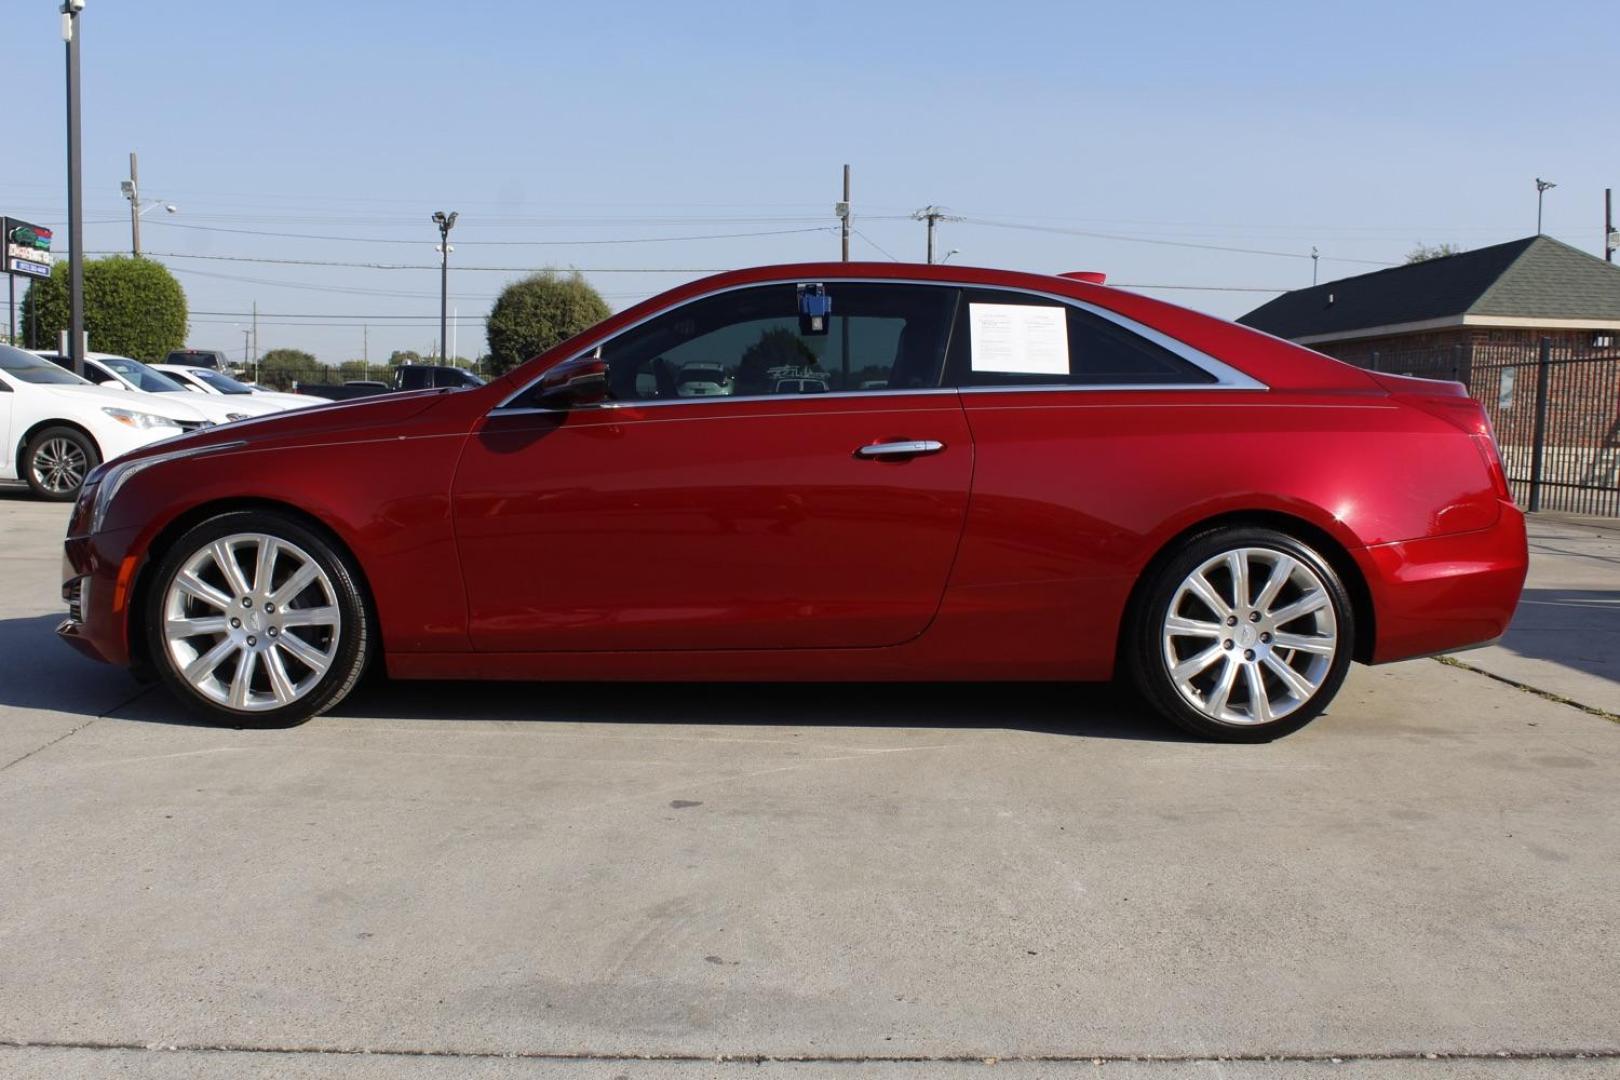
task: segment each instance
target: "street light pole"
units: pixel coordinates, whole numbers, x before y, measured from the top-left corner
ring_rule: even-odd
[[[1546,181],[1538,177],[1535,181],[1536,188],[1538,193],[1537,214],[1537,236],[1541,235],[1543,231],[1542,226],[1542,205],[1545,192],[1557,186],[1554,182]]]
[[[451,250],[448,241],[448,236],[458,217],[458,212],[445,213],[441,211],[432,215],[433,222],[438,226],[441,236],[440,252],[441,256],[441,312],[439,345],[441,356],[441,362],[447,362],[447,358],[443,355],[448,345],[448,304],[447,300],[448,288],[448,256]]]
[[[140,258],[140,225],[138,169],[138,160],[136,152],[130,151],[130,159],[128,188],[125,192],[129,200],[131,209],[132,247],[133,257]]]
[[[62,30],[66,48],[67,164],[68,171],[69,269],[70,310],[68,351],[74,373],[82,377],[84,372],[83,219],[82,192],[82,153],[80,111],[80,78],[81,16],[86,0],[62,0]]]

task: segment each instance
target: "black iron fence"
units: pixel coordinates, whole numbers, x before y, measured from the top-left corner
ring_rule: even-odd
[[[1371,354],[1369,366],[1378,371],[1462,382],[1490,415],[1516,502],[1531,511],[1547,510],[1620,517],[1620,347],[1577,349],[1554,346],[1548,338],[1538,344],[1478,344]]]

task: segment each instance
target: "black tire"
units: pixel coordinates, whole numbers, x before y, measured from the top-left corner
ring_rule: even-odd
[[[21,472],[35,495],[43,500],[63,502],[76,499],[85,477],[101,460],[98,448],[90,437],[78,429],[65,426],[53,426],[42,429],[31,437],[23,451]]]
[[[1263,743],[1297,731],[1325,710],[1341,686],[1351,662],[1355,638],[1354,611],[1347,592],[1331,564],[1310,546],[1285,533],[1260,527],[1227,527],[1196,534],[1153,568],[1127,625],[1124,661],[1136,688],[1148,703],[1183,730],[1218,742]],[[1249,666],[1264,685],[1278,693],[1288,689],[1265,657],[1274,630],[1279,639],[1285,632],[1268,622],[1269,611],[1250,628],[1242,627],[1254,605],[1238,600],[1231,585],[1234,574],[1214,572],[1216,593],[1240,613],[1224,617],[1210,604],[1183,595],[1178,615],[1211,625],[1225,625],[1227,617],[1239,620],[1229,639],[1223,630],[1206,648],[1200,635],[1166,641],[1167,619],[1183,583],[1201,566],[1226,554],[1248,550],[1261,560],[1279,555],[1294,560],[1320,583],[1330,605],[1336,649],[1319,664],[1310,653],[1276,650],[1275,661],[1318,674],[1316,691],[1275,720],[1254,722],[1248,717],[1271,715],[1248,703],[1242,720],[1221,719],[1204,708],[1236,713],[1221,706],[1227,699],[1217,685],[1229,666],[1234,668],[1230,693],[1252,699]],[[1207,689],[1194,686],[1185,694],[1171,672],[1170,651],[1187,661],[1203,654],[1207,647],[1221,673],[1194,677],[1212,680]],[[1239,633],[1256,636],[1269,625],[1264,646],[1256,639],[1253,650],[1245,651]],[[1306,593],[1295,581],[1309,582],[1303,572],[1282,587]],[[1302,619],[1326,619],[1313,613],[1280,625],[1299,629]],[[1252,583],[1249,599],[1258,599],[1265,583]],[[1206,708],[1193,704],[1194,693]]]
[[[347,696],[363,676],[375,647],[376,636],[359,569],[352,557],[335,540],[289,516],[270,511],[231,511],[211,518],[190,529],[170,547],[155,568],[143,618],[148,656],[159,681],[194,713],[210,723],[241,728],[277,728],[297,725],[334,707]],[[340,620],[323,647],[330,650],[329,665],[322,674],[301,662],[286,647],[286,635],[296,635],[302,645],[307,631],[276,628],[282,636],[277,644],[268,640],[276,634],[260,628],[266,636],[252,680],[269,682],[269,653],[274,653],[285,679],[289,658],[304,678],[313,680],[305,691],[285,706],[238,709],[194,686],[182,672],[165,632],[169,592],[182,568],[218,540],[243,534],[263,535],[296,549],[298,557],[307,556],[327,577]],[[283,604],[280,616],[285,619],[296,600]],[[217,643],[237,631],[228,631],[219,637],[200,639]],[[186,647],[200,653],[207,650],[188,642]],[[245,642],[259,645],[253,637]]]

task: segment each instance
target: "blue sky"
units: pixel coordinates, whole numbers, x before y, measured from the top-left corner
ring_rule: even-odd
[[[1620,17],[1613,2],[1195,3],[643,3],[327,2],[226,3],[90,0],[84,18],[86,240],[91,251],[128,249],[127,205],[117,192],[130,149],[140,152],[142,194],[178,205],[143,217],[143,246],[179,273],[194,312],[190,344],[242,352],[243,313],[258,301],[261,348],[301,346],[330,361],[429,347],[437,333],[437,269],[350,269],[247,259],[434,265],[432,210],[457,210],[451,285],[462,355],[483,351],[481,317],[502,285],[528,267],[578,266],[617,308],[711,269],[838,255],[832,213],[844,161],[854,165],[855,257],[921,260],[924,229],[904,215],[933,202],[969,220],[941,225],[940,250],[965,263],[1049,271],[1097,269],[1136,287],[1162,298],[1230,317],[1310,278],[1314,244],[1324,281],[1397,261],[1418,241],[1478,247],[1534,232],[1536,175],[1560,184],[1547,195],[1545,232],[1601,255],[1602,188],[1620,185]],[[9,44],[8,154],[0,156],[0,212],[56,226],[65,220],[62,52],[54,1],[10,0],[0,12],[0,37]]]

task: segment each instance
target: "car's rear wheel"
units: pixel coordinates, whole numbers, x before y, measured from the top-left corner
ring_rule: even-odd
[[[242,727],[279,727],[300,723],[338,704],[358,682],[369,657],[373,634],[356,567],[350,557],[328,538],[289,517],[270,512],[240,511],[218,515],[191,529],[173,545],[159,564],[149,596],[146,623],[151,656],[161,682],[195,711],[213,722]]]
[[[69,501],[76,498],[86,476],[101,460],[94,442],[84,433],[74,428],[58,426],[43,429],[29,440],[23,454],[23,474],[34,493],[41,498],[53,501]]]
[[[1326,709],[1344,680],[1354,647],[1354,613],[1345,589],[1330,563],[1309,545],[1275,530],[1243,527],[1213,530],[1194,537],[1159,566],[1133,616],[1127,659],[1133,678],[1146,699],[1174,723],[1198,735],[1229,742],[1265,742],[1299,729]]]

